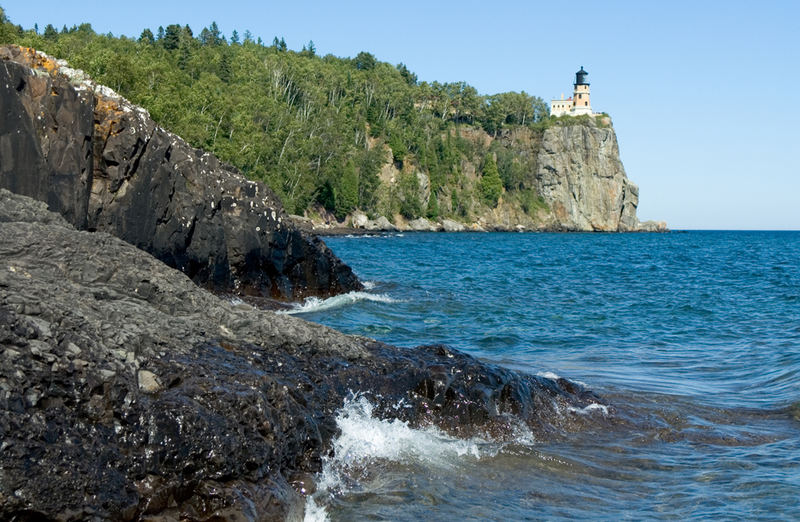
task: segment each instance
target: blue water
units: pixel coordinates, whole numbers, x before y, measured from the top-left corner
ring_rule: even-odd
[[[614,407],[593,429],[548,440],[522,441],[517,445],[497,447],[484,456],[458,458],[447,468],[426,465],[426,457],[374,460],[346,480],[352,484],[332,491],[326,510],[331,519],[439,520],[460,519],[493,520],[587,517],[594,519],[651,518],[800,519],[800,232],[688,232],[663,234],[421,234],[327,238],[325,242],[371,286],[366,294],[310,306],[302,318],[401,346],[444,343],[494,363],[539,375],[555,374],[584,383]]]

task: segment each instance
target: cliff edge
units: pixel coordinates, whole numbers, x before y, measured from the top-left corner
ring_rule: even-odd
[[[576,124],[551,127],[545,130],[536,159],[535,184],[538,193],[550,210],[550,215],[546,218],[549,226],[558,229],[582,231],[624,232],[646,230],[651,226],[641,224],[636,215],[639,193],[638,187],[628,179],[619,156],[619,148],[615,132],[611,126],[604,127],[588,124]]]
[[[224,164],[212,155],[193,148],[177,136],[156,125],[143,108],[135,106],[106,87],[96,84],[80,71],[69,68],[66,63],[28,48],[0,46],[0,186],[45,202],[77,228],[108,232],[146,251],[171,266],[181,270],[199,284],[212,289],[246,295],[296,300],[309,295],[326,296],[362,288],[354,274],[314,235],[296,227],[273,192],[263,184],[246,180],[234,167]]]

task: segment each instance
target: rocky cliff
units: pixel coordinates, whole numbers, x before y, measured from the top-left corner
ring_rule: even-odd
[[[590,231],[634,231],[642,229],[636,214],[638,203],[638,187],[628,179],[619,156],[619,147],[613,128],[586,124],[550,127],[544,131],[536,159],[536,170],[533,177],[537,192],[550,210],[550,215],[545,218],[550,227],[567,230]]]
[[[666,231],[666,224],[662,222],[640,222],[636,214],[639,189],[627,176],[620,158],[616,135],[608,117],[561,120],[542,130],[521,127],[491,136],[482,130],[464,126],[457,131],[458,139],[465,140],[474,151],[472,157],[462,160],[460,167],[461,178],[439,190],[437,207],[445,214],[435,219],[405,219],[400,214],[391,214],[391,205],[385,203],[390,219],[383,216],[370,220],[362,213],[355,213],[343,223],[337,223],[333,216],[318,208],[312,225],[318,230],[352,227],[367,230],[516,230],[630,232],[635,231]],[[480,201],[481,160],[486,154],[503,155],[517,170],[517,189],[504,190],[496,206],[488,206]],[[427,173],[410,160],[400,169],[390,162],[385,165],[381,177],[381,193],[386,200],[399,192],[399,181],[404,176],[416,176],[420,188],[415,196],[428,205],[432,196]],[[459,217],[453,205],[454,199],[464,206]]]
[[[107,231],[183,271],[196,282],[214,289],[248,295],[298,299],[307,295],[329,295],[361,288],[356,276],[317,237],[294,226],[274,193],[264,185],[247,180],[236,170],[156,125],[145,111],[61,62],[31,49],[8,46],[0,50],[0,186],[45,202],[79,229]]]
[[[601,401],[597,396],[566,380],[529,376],[489,365],[440,345],[403,350],[364,338],[348,336],[299,319],[228,302],[194,285],[185,275],[107,233],[79,231],[37,201],[0,190],[0,520],[259,520],[302,519],[302,490],[311,487],[311,474],[318,471],[336,430],[335,414],[351,391],[367,394],[380,418],[400,418],[413,426],[436,425],[454,435],[510,438],[522,421],[540,438],[592,427],[605,420],[567,412]]]

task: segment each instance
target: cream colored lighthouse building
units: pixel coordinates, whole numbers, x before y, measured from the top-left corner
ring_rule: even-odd
[[[593,115],[590,100],[590,85],[586,80],[587,73],[581,65],[581,69],[576,74],[576,79],[574,85],[573,96],[567,99],[562,95],[560,100],[551,100],[551,115],[556,116],[568,115],[575,116],[584,114]]]

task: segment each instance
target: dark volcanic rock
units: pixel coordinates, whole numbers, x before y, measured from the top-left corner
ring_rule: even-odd
[[[249,295],[296,299],[309,295],[326,296],[362,288],[354,274],[314,235],[296,228],[273,192],[263,184],[246,180],[235,168],[221,163],[216,157],[196,149],[154,123],[144,109],[137,107],[107,88],[94,83],[82,73],[31,49],[8,46],[0,49],[0,186],[45,202],[78,228],[108,232],[146,251],[192,278],[197,283],[215,289]]]
[[[584,407],[598,398],[567,381],[532,377],[488,365],[442,346],[402,349],[341,333],[288,316],[233,305],[194,285],[186,276],[109,234],[77,231],[39,202],[0,189],[0,470],[0,519],[131,520],[160,516],[162,520],[258,520],[302,517],[303,501],[290,482],[318,470],[336,432],[335,413],[351,391],[369,393],[382,417],[399,417],[417,426],[433,423],[454,434],[490,433],[501,438],[517,418],[537,433],[579,429],[583,416],[558,414],[570,406]],[[409,407],[397,410],[392,406],[402,399]]]
[[[94,98],[91,92],[75,90],[64,78],[52,78],[47,71],[48,62],[41,56],[31,53],[26,55],[36,70],[8,61],[16,47],[0,47],[0,186],[45,202],[55,211],[60,213],[78,228],[86,228],[92,169],[93,104]]]

